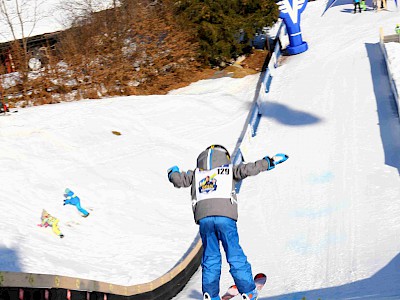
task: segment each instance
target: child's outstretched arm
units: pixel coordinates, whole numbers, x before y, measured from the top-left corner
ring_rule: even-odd
[[[193,179],[193,171],[190,170],[186,172],[180,172],[179,168],[177,166],[173,166],[167,170],[169,180],[176,188],[187,187],[191,186]]]
[[[254,176],[260,173],[260,172],[272,170],[277,165],[287,160],[289,155],[279,153],[272,157],[266,156],[264,158],[251,163],[242,164],[234,166],[233,170],[234,174],[234,180],[240,180],[244,179],[249,176]]]
[[[73,204],[71,202],[71,198],[67,199],[69,198],[65,199],[64,200],[63,206],[64,205],[69,204]]]

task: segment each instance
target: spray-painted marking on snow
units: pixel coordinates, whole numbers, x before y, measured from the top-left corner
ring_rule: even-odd
[[[287,247],[291,250],[302,255],[317,254],[325,250],[331,246],[339,244],[345,241],[346,237],[343,235],[339,236],[335,234],[328,234],[322,238],[319,242],[317,241],[313,242],[306,239],[308,238],[304,236],[300,236],[296,238],[289,240]]]
[[[293,217],[300,218],[307,218],[314,219],[324,217],[343,209],[344,208],[348,206],[348,204],[342,201],[343,202],[341,202],[334,206],[328,206],[324,208],[313,209],[311,208],[303,208],[294,210],[291,214]]]
[[[333,180],[334,176],[332,172],[331,171],[327,171],[323,173],[317,175],[313,174],[309,176],[309,182],[312,184],[322,184],[327,183]]]

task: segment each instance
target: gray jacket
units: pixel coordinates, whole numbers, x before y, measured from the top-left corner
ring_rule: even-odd
[[[193,207],[194,218],[196,223],[202,218],[210,216],[223,216],[228,217],[236,221],[238,219],[237,196],[235,192],[235,184],[240,180],[244,179],[249,176],[253,176],[267,170],[269,166],[267,160],[261,159],[251,163],[241,164],[232,166],[230,160],[229,154],[217,149],[213,151],[207,149],[198,156],[196,169],[185,172],[176,172],[172,173],[169,179],[176,188],[187,187],[191,186],[191,195]],[[225,196],[213,197],[213,192],[216,188],[217,184],[215,184],[215,189],[206,196],[206,199],[199,200],[199,184],[204,181],[204,176],[201,176],[201,172],[205,172],[205,170],[215,170],[219,172],[221,170],[232,170],[231,179],[231,185],[229,188],[230,193]],[[218,186],[219,190],[223,187]]]

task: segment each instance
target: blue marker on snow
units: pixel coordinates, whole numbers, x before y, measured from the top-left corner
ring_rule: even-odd
[[[86,217],[90,214],[85,209],[81,207],[80,200],[69,188],[66,188],[65,191],[65,196],[66,198],[63,205],[69,204],[75,206],[78,210],[79,212],[83,214],[83,217]]]

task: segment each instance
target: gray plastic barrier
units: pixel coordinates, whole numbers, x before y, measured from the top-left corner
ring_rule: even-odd
[[[380,38],[380,45],[385,61],[387,69],[390,82],[391,89],[395,99],[398,110],[400,114],[400,103],[399,96],[397,88],[396,83],[393,78],[392,71],[393,68],[390,65],[390,64],[385,46],[385,43],[392,42],[396,42],[400,43],[400,35],[396,34],[397,35],[391,35],[385,36],[384,37],[382,28],[381,27]]]

